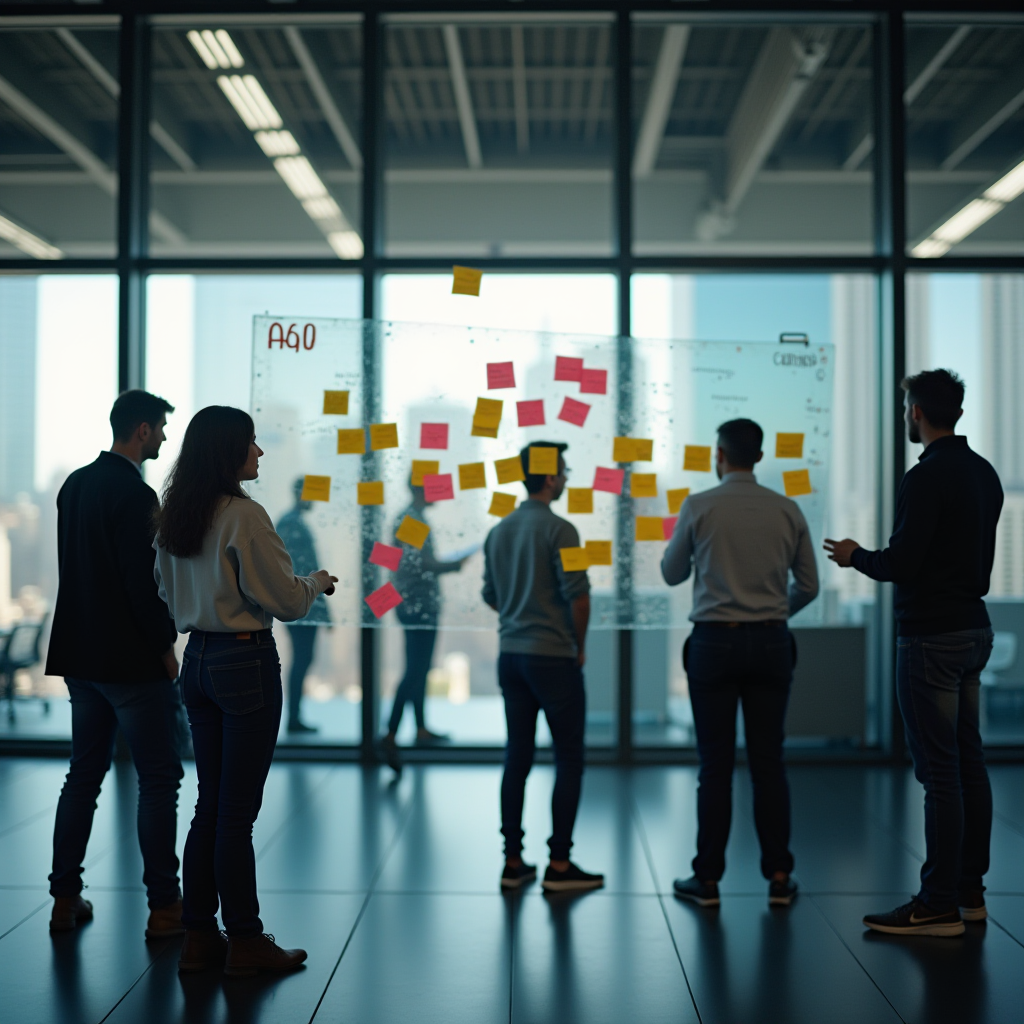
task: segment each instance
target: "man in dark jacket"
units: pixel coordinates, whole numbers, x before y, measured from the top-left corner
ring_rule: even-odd
[[[92,917],[92,904],[82,898],[82,867],[101,784],[111,763],[116,733],[119,727],[131,751],[139,779],[138,830],[150,911],[146,937],[155,938],[182,933],[178,861],[175,852],[178,789],[180,780],[178,665],[174,653],[175,627],[155,585],[152,517],[159,500],[142,478],[141,463],[159,456],[169,403],[142,390],[122,392],[109,414],[114,437],[111,450],[69,476],[57,496],[59,581],[46,667],[47,674],[65,676],[72,708],[72,757],[56,813],[50,893],[55,899],[50,926],[53,931],[69,930]]]
[[[874,579],[895,583],[894,607],[897,624],[897,695],[918,780],[925,788],[926,860],[921,872],[921,890],[910,902],[889,913],[865,916],[864,923],[871,929],[892,934],[957,935],[964,933],[964,922],[986,918],[983,878],[988,866],[993,803],[979,729],[980,677],[991,652],[993,635],[983,597],[988,592],[1003,493],[994,467],[968,447],[966,437],[954,435],[961,414],[965,386],[957,375],[941,368],[904,379],[908,440],[925,445],[918,464],[905,474],[898,493],[895,526],[887,549],[868,552],[851,539],[824,542],[830,558],[843,568],[851,566]]]

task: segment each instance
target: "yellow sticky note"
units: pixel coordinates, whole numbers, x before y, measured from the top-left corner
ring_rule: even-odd
[[[549,475],[556,476],[558,472],[558,452],[557,448],[529,446],[529,474],[534,475]]]
[[[426,524],[407,515],[403,520],[395,534],[396,540],[410,545],[418,549],[422,548],[431,528]]]
[[[787,496],[792,497],[813,493],[809,475],[809,469],[803,469],[783,472],[784,491]]]
[[[630,479],[630,495],[634,498],[640,498],[657,497],[657,493],[656,474],[652,473],[648,474],[644,473],[632,473]]]
[[[384,505],[384,485],[383,481],[371,481],[369,482],[359,482],[357,486],[357,501],[358,505]]]
[[[690,494],[690,488],[680,488],[678,489],[670,489],[666,492],[668,501],[668,508],[670,516],[678,514],[683,503]]]
[[[664,540],[664,531],[661,517],[656,517],[638,516],[635,520],[635,541],[660,541]]]
[[[397,423],[383,423],[370,425],[370,446],[373,451],[390,448],[395,448],[399,447],[397,427]]]
[[[593,490],[589,488],[568,488],[568,512],[571,514],[588,514],[593,513]]]
[[[454,265],[452,269],[453,273],[452,294],[461,294],[479,296],[482,275],[482,271],[464,266]]]
[[[706,472],[711,472],[711,446],[704,446],[686,445],[684,451],[684,459],[683,470]]]
[[[495,465],[499,484],[504,484],[513,483],[525,480],[525,475],[523,471],[520,456],[516,456],[494,461]]]
[[[301,495],[301,501],[322,501],[326,502],[330,500],[330,494],[331,476],[305,475]]]
[[[410,482],[412,486],[423,487],[423,475],[435,475],[439,473],[440,469],[440,462],[436,460],[412,460],[411,477]]]
[[[501,492],[493,492],[492,499],[488,512],[489,514],[502,518],[513,512],[516,506],[516,499],[513,495]]]
[[[323,403],[323,414],[332,414],[347,415],[349,410],[349,391],[324,390]]]
[[[776,433],[775,458],[794,458],[799,459],[803,457],[804,433]]]
[[[589,558],[585,547],[569,547],[560,549],[560,553],[563,569],[566,572],[585,571],[589,566]]]
[[[338,429],[337,448],[338,454],[364,454],[366,450],[365,443],[365,431],[361,428],[356,429]]]
[[[502,417],[503,401],[481,397],[477,401],[473,419],[474,424],[497,427]]]
[[[462,464],[458,466],[460,490],[486,488],[486,480],[485,465],[482,461],[477,463]]]
[[[471,435],[477,437],[498,438],[498,426],[488,426],[480,424],[474,420],[471,431]]]
[[[612,541],[608,540],[591,540],[586,542],[585,546],[588,557],[588,561],[591,566],[608,566],[612,565]]]
[[[615,437],[613,444],[613,462],[650,461],[653,456],[653,440],[624,437]]]

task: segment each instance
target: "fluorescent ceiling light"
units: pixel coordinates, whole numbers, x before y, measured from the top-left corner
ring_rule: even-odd
[[[222,75],[216,79],[220,88],[248,128],[253,131],[260,129],[280,129],[283,123],[280,116],[254,76]]]
[[[983,193],[984,199],[993,200],[1006,204],[1013,201],[1024,192],[1024,161],[1022,161]]]
[[[218,29],[215,34],[216,40],[220,45],[230,64],[222,65],[222,67],[227,67],[240,68],[244,66],[244,60],[227,31],[223,29]]]
[[[955,244],[961,241],[1003,208],[1003,204],[996,201],[980,198],[972,201],[932,233],[932,237],[938,240]]]
[[[327,188],[319,178],[307,159],[303,156],[281,157],[274,160],[274,166],[291,191],[300,201],[328,196]]]
[[[951,244],[947,242],[938,240],[933,237],[929,237],[920,243],[911,250],[911,255],[916,258],[935,258],[940,257],[950,250]]]
[[[52,245],[0,214],[0,237],[34,258],[48,260],[59,260],[64,258],[64,253],[58,248]]]
[[[187,33],[187,37],[202,60],[208,69],[215,70],[220,67],[217,58],[209,48],[200,33],[196,30],[192,30]]]
[[[285,130],[278,131],[257,131],[254,137],[265,154],[270,157],[293,155],[299,154],[300,148],[297,142],[289,131]]]
[[[327,237],[328,242],[337,255],[343,259],[360,259],[364,253],[364,248],[361,238],[355,230],[349,230],[330,233]]]
[[[208,30],[200,32],[194,30],[187,32],[187,37],[206,66],[212,70],[244,67],[244,60],[227,31],[221,28],[215,32]]]
[[[334,199],[330,195],[304,200],[302,204],[305,211],[310,218],[316,221],[339,220],[344,225],[340,208]]]
[[[264,123],[259,127],[266,128],[280,129],[283,123],[280,115],[267,96],[259,82],[253,75],[242,76],[242,82],[247,89],[251,98],[263,114]]]

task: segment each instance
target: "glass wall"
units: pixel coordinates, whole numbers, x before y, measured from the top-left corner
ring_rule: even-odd
[[[48,642],[48,621],[58,589],[56,494],[71,471],[94,460],[110,443],[109,411],[117,392],[117,278],[113,276],[0,276],[0,633],[20,624],[43,623],[42,651]],[[0,736],[67,738],[70,734],[70,708],[62,678],[44,676],[42,664],[16,674],[13,685],[18,695],[36,695],[39,701],[16,702],[10,713],[0,714]]]
[[[987,743],[1024,744],[1024,416],[1019,399],[1024,385],[1024,274],[942,274],[912,274],[907,281],[908,314],[907,373],[911,374],[927,368],[946,367],[962,375],[966,385],[964,412],[957,431],[966,435],[971,446],[991,462],[1000,476],[1005,497],[997,534],[995,561],[987,603],[995,634],[994,652],[982,677],[982,733]],[[907,444],[907,466],[914,465],[922,449]]]
[[[36,24],[21,18],[9,27],[0,18],[0,258],[59,260],[68,257],[111,257],[115,255],[118,140],[118,31],[116,18],[82,18]]]
[[[763,254],[870,254],[872,247],[872,59],[872,25],[789,21],[780,24],[733,21],[658,19],[637,15],[634,26],[633,153],[632,174],[635,202],[635,250],[638,255],[674,255],[698,253]]]

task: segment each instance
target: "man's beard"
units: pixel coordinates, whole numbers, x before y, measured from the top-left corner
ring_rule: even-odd
[[[914,444],[921,443],[921,437],[919,428],[917,423],[913,421],[910,421],[907,428],[909,441]]]

